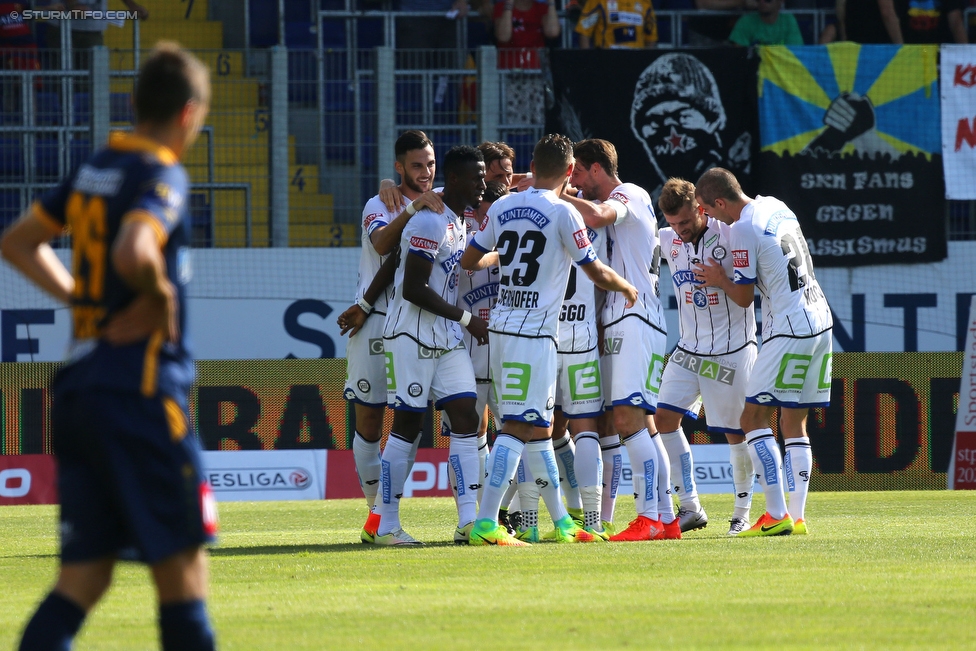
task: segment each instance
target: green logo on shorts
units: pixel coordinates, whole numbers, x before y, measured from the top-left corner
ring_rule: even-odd
[[[502,376],[501,380],[502,390],[501,401],[525,401],[527,397],[529,385],[531,378],[531,368],[529,364],[519,363],[502,363]]]
[[[645,388],[656,394],[659,393],[665,362],[665,357],[655,354],[653,354],[649,365]]]
[[[821,366],[821,371],[818,383],[818,389],[831,389],[832,367],[832,353],[829,353],[824,356]]]
[[[601,379],[598,361],[592,361],[568,366],[567,370],[569,375],[571,400],[576,401],[598,399],[601,394]]]
[[[396,391],[396,384],[394,372],[393,353],[391,352],[385,352],[386,362],[385,367],[386,371],[387,387],[387,391]]]
[[[812,358],[810,355],[790,354],[786,354],[781,361],[780,368],[775,384],[776,389],[795,390],[799,390],[803,388]]]

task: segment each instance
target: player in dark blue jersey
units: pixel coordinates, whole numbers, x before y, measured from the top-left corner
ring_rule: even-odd
[[[188,177],[179,162],[200,131],[210,103],[209,73],[200,61],[174,44],[159,44],[141,68],[134,91],[135,133],[112,135],[108,144],[34,205],[3,235],[2,254],[40,287],[72,306],[73,337],[66,364],[53,382],[52,435],[59,468],[61,564],[56,585],[40,605],[24,631],[20,649],[68,649],[85,618],[109,586],[116,560],[137,559],[150,565],[158,596],[162,647],[167,650],[214,649],[214,637],[204,605],[207,586],[206,558],[202,546],[216,531],[216,512],[209,488],[203,480],[198,443],[188,428],[187,399],[194,368],[185,340],[185,287],[189,277]],[[72,238],[72,272],[59,263],[47,242],[67,230]]]

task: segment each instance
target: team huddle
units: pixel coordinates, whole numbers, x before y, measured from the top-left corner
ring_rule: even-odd
[[[457,544],[522,546],[547,539],[565,543],[673,539],[709,523],[696,491],[691,450],[680,423],[685,414],[696,419],[703,404],[711,431],[724,433],[730,445],[735,501],[728,535],[761,536],[807,532],[804,510],[812,461],[806,426],[807,409],[829,404],[832,320],[795,215],[781,201],[768,197],[747,198],[732,173],[716,167],[696,182],[669,179],[658,202],[670,227],[660,229],[648,192],[618,178],[616,148],[604,139],[573,143],[561,135],[547,135],[536,144],[528,175],[512,174],[513,151],[502,143],[454,147],[443,160],[445,187],[434,190],[434,146],[422,131],[407,131],[396,142],[396,168],[402,183],[386,187],[365,205],[358,299],[338,320],[349,334],[346,398],[355,405],[354,459],[370,512],[360,536],[364,544],[421,546],[401,525],[398,506],[414,459],[428,402],[442,412],[442,432],[449,437],[449,470],[458,513]],[[660,297],[660,262],[670,264],[681,336],[666,365],[666,325]],[[619,531],[612,520],[623,467],[621,445],[629,456],[637,517]],[[766,512],[750,527],[749,514],[754,480],[765,490]],[[768,422],[778,408],[787,451],[783,457]],[[757,288],[762,298],[762,349],[758,349],[753,301]],[[541,497],[553,521],[552,532],[540,533],[537,508]],[[383,410],[393,408],[393,428],[381,454]],[[487,429],[489,411],[498,429],[489,454]]]

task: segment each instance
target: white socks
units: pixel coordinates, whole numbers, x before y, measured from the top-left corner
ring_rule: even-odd
[[[377,535],[386,535],[401,528],[399,517],[399,505],[408,473],[409,457],[412,446],[411,442],[406,441],[391,432],[384,450],[381,462],[381,474],[380,491],[373,511],[381,516],[380,523],[377,531]]]
[[[369,508],[373,507],[379,487],[380,479],[380,441],[372,442],[368,441],[357,431],[354,436],[352,447],[357,474]]]
[[[497,523],[498,512],[500,504],[514,477],[524,446],[523,442],[512,436],[501,432],[496,438],[495,443],[488,457],[487,464],[487,475],[483,493],[479,504],[478,519],[488,519]]]
[[[766,510],[772,518],[779,520],[787,516],[787,510],[783,488],[782,457],[778,444],[770,428],[764,428],[751,431],[746,434],[749,453],[766,497]]]
[[[603,466],[600,443],[596,432],[580,432],[575,439],[576,452],[575,457],[575,470],[584,516],[584,526],[593,527],[598,530],[601,528],[601,507],[603,488],[602,484]]]
[[[733,517],[749,520],[755,474],[747,443],[743,442],[729,445],[730,453],[730,462],[732,469],[735,495]]]
[[[690,446],[680,425],[677,430],[670,432],[660,432],[660,436],[670,461],[671,480],[680,502],[681,507],[692,512],[696,512],[701,508],[694,477],[693,459]]]
[[[627,450],[632,470],[632,479],[634,490],[637,514],[653,520],[659,520],[659,516],[656,491],[658,457],[655,445],[651,439],[646,427],[622,440]]]
[[[479,503],[480,501],[486,476],[486,464],[489,451],[487,434],[478,436],[477,440],[478,450],[480,486],[477,492],[477,497]]]
[[[804,513],[813,461],[809,437],[786,439],[785,448],[786,452],[785,457],[784,475],[786,480],[789,493],[789,512],[794,521],[805,518]]]
[[[618,435],[600,438],[600,442],[603,471],[603,479],[601,509],[601,520],[607,522],[613,523],[614,512],[622,469],[621,443]]]
[[[560,494],[559,473],[556,462],[551,438],[543,441],[531,441],[525,445],[524,458],[527,469],[532,475],[554,523],[561,520],[568,515]],[[523,514],[526,511],[523,498]]]
[[[458,512],[458,528],[475,521],[478,499],[478,494],[482,487],[482,472],[480,468],[478,453],[478,438],[476,433],[466,434],[452,433],[450,438],[449,455],[449,464]]]
[[[520,503],[521,511],[520,527],[527,527],[538,526],[538,505],[541,495],[539,485],[535,482],[531,472],[526,466],[526,458],[527,450],[525,450],[517,470],[517,495]]]
[[[670,462],[668,453],[659,434],[655,434],[650,438],[656,449],[658,459],[657,466],[656,492],[657,506],[659,517],[663,524],[669,524],[674,521],[675,517],[674,507],[672,498]]]
[[[578,488],[578,482],[574,465],[575,449],[574,441],[565,430],[562,438],[552,438],[552,444],[559,475],[559,480],[563,495],[566,497],[566,508],[581,509],[581,497]]]

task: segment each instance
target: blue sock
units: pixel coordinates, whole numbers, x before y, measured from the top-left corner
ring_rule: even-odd
[[[204,602],[199,600],[185,602],[160,605],[159,618],[162,642],[162,650],[167,651],[213,651],[215,647],[214,633],[210,625]]]
[[[58,594],[51,592],[40,605],[25,628],[19,649],[21,651],[68,651],[74,638],[86,617],[85,611],[75,603]]]

